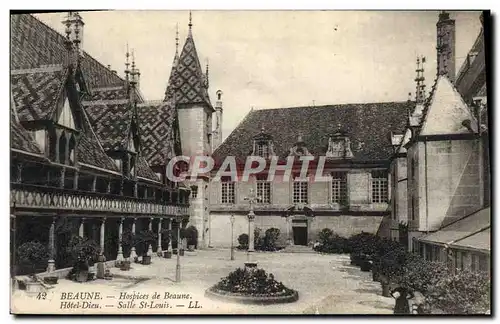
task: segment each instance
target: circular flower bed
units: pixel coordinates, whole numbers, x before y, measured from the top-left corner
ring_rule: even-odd
[[[268,274],[262,269],[244,269],[238,268],[218,283],[206,291],[206,296],[212,298],[241,303],[256,304],[269,304],[293,302],[298,300],[298,292],[288,288],[281,283],[275,280],[273,274]]]

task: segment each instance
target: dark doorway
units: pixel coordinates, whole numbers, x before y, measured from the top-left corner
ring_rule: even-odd
[[[301,226],[300,227],[294,226],[293,229],[293,233],[294,245],[302,245],[306,246],[307,244],[307,227]]]

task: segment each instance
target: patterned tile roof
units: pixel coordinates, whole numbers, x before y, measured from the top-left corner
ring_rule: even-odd
[[[51,119],[57,105],[56,104],[58,100],[66,79],[67,71],[60,66],[48,66],[50,67],[41,68],[18,70],[11,71],[11,76],[10,80],[13,97],[17,110],[20,121],[48,120]]]
[[[160,180],[156,174],[152,171],[144,157],[140,156],[137,162],[136,168],[137,172],[137,176],[140,177],[156,181],[160,181]]]
[[[386,161],[393,153],[390,141],[388,140],[390,132],[401,133],[405,130],[408,112],[414,104],[413,102],[389,102],[385,103],[346,104],[338,105],[330,105],[318,107],[300,107],[259,110],[251,111],[240,124],[216,150],[213,155],[216,160],[232,155],[242,159],[251,154],[253,146],[253,137],[259,133],[262,127],[273,138],[274,152],[281,157],[287,156],[290,148],[294,146],[300,133],[309,152],[314,155],[324,155],[328,146],[329,137],[339,130],[339,126],[346,131],[350,141],[354,161]]]
[[[133,115],[128,100],[114,100],[110,101],[104,100],[102,101],[84,102],[83,105],[89,117],[90,122],[100,140],[105,151],[111,150],[114,151],[126,149],[128,142],[128,136]]]
[[[176,138],[174,130],[177,116],[175,107],[172,101],[165,101],[161,102],[147,102],[138,106],[138,114],[142,146],[142,154],[150,166],[161,165],[165,165],[167,160],[175,156],[176,151],[175,146]]]
[[[30,14],[16,14],[10,16],[11,20],[11,69],[25,69],[50,64],[60,64],[64,62],[64,56],[66,52],[64,45],[64,36],[60,34]],[[124,80],[116,74],[88,54],[85,51],[82,63],[82,69],[86,78],[90,88],[107,87],[115,85],[123,85]]]
[[[173,72],[169,81],[169,86],[174,86],[175,90],[175,97],[177,104],[206,104],[211,107],[209,96],[207,91],[208,85],[207,80],[202,70],[191,31],[187,38],[179,58],[177,64],[173,66]]]
[[[33,138],[22,126],[19,122],[15,108],[14,102],[11,101],[10,114],[10,124],[11,130],[10,135],[11,148],[26,152],[32,154],[43,155],[42,151],[35,142]]]

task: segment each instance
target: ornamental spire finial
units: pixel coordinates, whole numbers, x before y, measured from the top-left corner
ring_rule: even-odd
[[[176,39],[175,37],[176,45],[176,50],[175,55],[178,56],[179,39],[179,25],[177,22],[176,27]]]
[[[189,25],[188,23],[189,29],[189,36],[191,36],[192,28],[192,14],[190,10],[189,13]]]

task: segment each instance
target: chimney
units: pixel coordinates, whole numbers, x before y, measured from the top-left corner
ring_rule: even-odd
[[[455,20],[451,19],[449,13],[442,11],[439,15],[439,19],[436,25],[437,29],[437,75],[447,75],[451,82],[455,82]]]
[[[215,105],[215,119],[216,117],[215,127],[212,143],[213,147],[212,148],[212,153],[222,142],[222,127],[223,115],[222,100],[222,96],[223,92],[219,89],[216,93],[216,95],[217,99]]]

